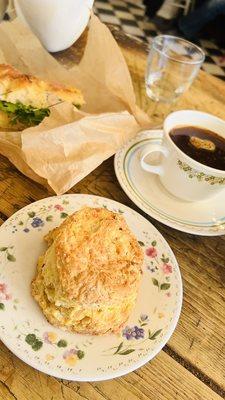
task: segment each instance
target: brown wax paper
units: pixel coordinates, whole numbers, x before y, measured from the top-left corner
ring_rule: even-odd
[[[91,16],[86,46],[81,62],[70,69],[63,68],[42,46],[30,29],[17,18],[11,22],[3,22],[0,26],[0,63],[9,63],[24,73],[28,73],[49,81],[77,87],[82,90],[86,104],[80,111],[68,103],[64,102],[51,106],[50,116],[44,119],[38,126],[15,132],[6,132],[0,131],[0,153],[5,156],[24,174],[34,180],[45,185],[49,185],[57,194],[63,194],[114,153],[128,140],[133,137],[144,127],[148,126],[150,122],[146,114],[137,107],[130,74],[122,53],[109,30],[95,15]],[[56,104],[52,98],[52,104]]]

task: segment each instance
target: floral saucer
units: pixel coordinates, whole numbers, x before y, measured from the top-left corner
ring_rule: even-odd
[[[123,148],[119,150],[115,156],[114,165],[118,181],[125,192],[134,203],[142,210],[150,216],[168,226],[187,233],[209,236],[225,235],[225,189],[219,194],[210,199],[196,202],[187,202],[179,199],[169,193],[162,185],[157,175],[146,172],[140,167],[139,155],[141,151],[146,144],[160,144],[162,139],[163,131],[159,130],[152,130],[143,132],[127,143]],[[158,157],[155,157],[154,162],[158,162]]]
[[[64,379],[80,381],[95,381],[109,379],[123,375],[138,368],[153,358],[162,348],[169,339],[175,328],[180,314],[182,301],[182,283],[179,268],[175,258],[170,248],[159,232],[143,217],[131,209],[117,202],[99,197],[79,194],[48,198],[32,204],[19,211],[6,221],[0,228],[0,338],[7,347],[18,357],[31,366],[50,375]],[[57,226],[69,215],[85,205],[93,207],[104,207],[123,214],[128,224],[138,239],[145,253],[142,281],[137,303],[129,320],[118,335],[96,336],[73,334],[57,328],[48,323],[37,304],[30,294],[30,283],[35,273],[38,256],[45,251],[43,236],[50,230]]]

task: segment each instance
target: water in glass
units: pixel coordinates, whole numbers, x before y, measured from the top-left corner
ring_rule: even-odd
[[[145,81],[146,85],[146,94],[154,101],[166,103],[172,103],[187,90],[192,83],[198,72],[204,59],[204,53],[199,47],[181,38],[167,35],[159,35],[153,41],[149,55]]]

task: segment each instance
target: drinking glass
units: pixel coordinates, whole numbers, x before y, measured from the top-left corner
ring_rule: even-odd
[[[173,104],[190,86],[197,75],[205,57],[204,53],[200,47],[184,39],[169,35],[159,35],[153,39],[151,49],[149,53],[145,79],[146,91],[148,97],[155,102],[155,106],[152,108],[154,113],[159,103],[164,104],[161,108],[161,112],[166,104],[169,105]]]

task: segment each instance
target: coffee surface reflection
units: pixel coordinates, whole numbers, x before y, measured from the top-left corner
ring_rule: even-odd
[[[212,131],[203,128],[192,126],[181,126],[175,128],[170,131],[170,137],[177,147],[184,153],[193,159],[204,165],[220,170],[225,171],[225,138]]]

